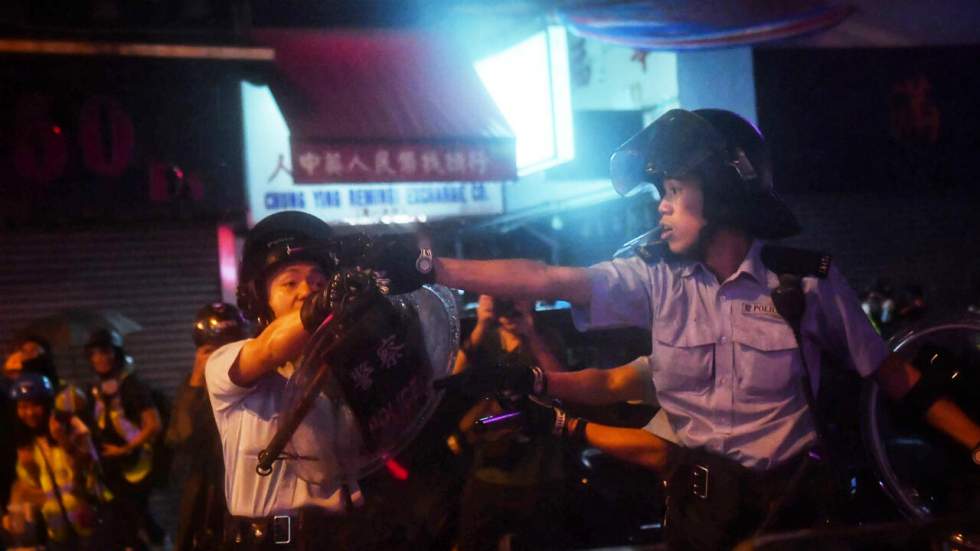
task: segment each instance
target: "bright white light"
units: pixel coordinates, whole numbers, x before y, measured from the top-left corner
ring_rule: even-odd
[[[416,222],[421,222],[420,217],[409,215],[385,215],[380,217],[380,222],[383,224],[406,224]]]
[[[474,66],[485,86],[515,133],[518,174],[522,176],[572,160],[574,156],[571,98],[566,36],[563,28],[555,25],[501,52],[477,61]]]

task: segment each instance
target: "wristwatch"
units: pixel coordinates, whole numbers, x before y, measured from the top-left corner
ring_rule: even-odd
[[[422,274],[428,274],[432,271],[434,262],[432,250],[428,248],[422,248],[415,264],[416,270]]]

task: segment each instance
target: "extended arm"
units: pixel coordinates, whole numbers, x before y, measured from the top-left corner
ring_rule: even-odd
[[[548,395],[567,401],[590,405],[602,405],[631,400],[651,401],[654,397],[652,378],[646,363],[642,363],[643,357],[628,364],[609,369],[588,369],[576,372],[548,373]],[[643,429],[618,427],[589,422],[585,427],[583,435],[584,444],[594,447],[613,457],[651,469],[663,474],[667,466],[667,458],[671,443]],[[575,418],[568,429],[574,433],[577,424],[584,421]]]
[[[632,363],[610,369],[600,369],[592,368],[574,372],[556,372],[547,374],[547,392],[549,396],[563,400],[588,405],[603,405],[632,400],[645,400],[651,394],[647,387],[653,383],[647,370],[637,369]]]
[[[601,405],[633,400],[656,401],[648,360],[644,356],[627,364],[609,369],[588,369],[576,372],[550,372],[543,375],[547,378],[547,396],[588,405]],[[666,471],[669,451],[674,445],[645,429],[620,427],[591,422],[577,418],[569,418],[567,426],[559,431],[554,423],[548,422],[537,426],[538,430],[544,429],[554,434],[560,433],[577,441],[581,445],[594,447],[613,457],[654,470],[662,474]]]
[[[836,269],[832,267],[827,278],[821,284],[828,292],[820,292],[819,298],[831,336],[831,345],[850,352],[850,359],[857,371],[865,376],[874,376],[887,397],[898,402],[902,410],[908,414],[922,416],[928,423],[969,448],[974,448],[980,441],[980,427],[970,419],[951,401],[942,397],[943,393],[942,385],[927,384],[921,386],[922,373],[917,367],[896,354],[888,352],[877,333],[873,329],[861,307],[856,295]],[[939,371],[930,369],[929,381],[939,381],[933,376]],[[944,362],[952,358],[944,355],[938,358]],[[929,363],[933,359],[923,358]]]
[[[932,426],[945,433],[968,448],[973,449],[980,443],[980,427],[972,420],[953,402],[946,398],[940,397],[925,410],[925,419]],[[876,378],[886,395],[893,400],[902,400],[922,377],[920,371],[894,353],[887,357],[876,373]]]
[[[581,418],[569,417],[563,410],[531,400],[525,404],[523,412],[525,421],[530,430],[538,434],[549,434],[563,439],[575,445],[591,446],[613,457],[662,473],[667,470],[669,454],[673,444],[643,429],[618,427],[589,422]]]
[[[586,426],[584,432],[585,443],[602,451],[610,456],[654,470],[662,474],[666,471],[669,451],[672,446],[669,442],[643,429],[625,428],[608,426],[589,422]],[[570,427],[570,431],[574,432],[577,424],[583,421],[575,419]]]
[[[540,262],[522,259],[481,261],[446,258],[436,258],[435,263],[436,282],[450,287],[474,291],[502,297],[533,300],[538,299],[554,300],[559,299],[566,300],[576,305],[587,305],[591,298],[591,283],[587,271],[583,268],[549,266]]]

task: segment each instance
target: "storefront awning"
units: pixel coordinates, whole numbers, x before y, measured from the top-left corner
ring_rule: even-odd
[[[415,31],[391,30],[321,32],[291,31],[255,31],[256,42],[276,49],[276,75],[270,84],[290,131],[293,178],[296,183],[373,182],[495,181],[516,179],[515,141],[511,129],[481,82],[470,61],[455,48],[435,36]]]

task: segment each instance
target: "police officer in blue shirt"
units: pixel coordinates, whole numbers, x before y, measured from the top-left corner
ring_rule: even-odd
[[[650,373],[663,411],[644,430],[611,427],[567,417],[557,409],[545,418],[553,430],[625,460],[656,469],[669,479],[667,540],[679,548],[723,548],[770,522],[766,515],[817,440],[818,426],[808,401],[819,387],[820,358],[833,353],[864,377],[875,377],[886,393],[977,455],[980,427],[945,396],[941,382],[889,352],[862,312],[858,299],[826,255],[766,245],[763,240],[785,238],[800,231],[795,217],[773,191],[767,147],[760,133],[743,118],[729,111],[709,109],[690,111],[677,109],[666,113],[622,146],[611,158],[612,183],[622,195],[653,186],[659,191],[661,226],[634,250],[639,254],[583,268],[551,266],[528,260],[475,261],[433,257],[430,250],[406,250],[388,254],[390,277],[419,284],[429,281],[503,297],[569,300],[579,329],[638,325],[651,331]],[[636,370],[622,370],[630,376],[618,379],[572,374],[545,374],[538,370],[515,377],[536,393],[566,399],[612,393],[611,398],[637,398],[644,393]],[[790,297],[788,312],[773,301],[775,297]]]

